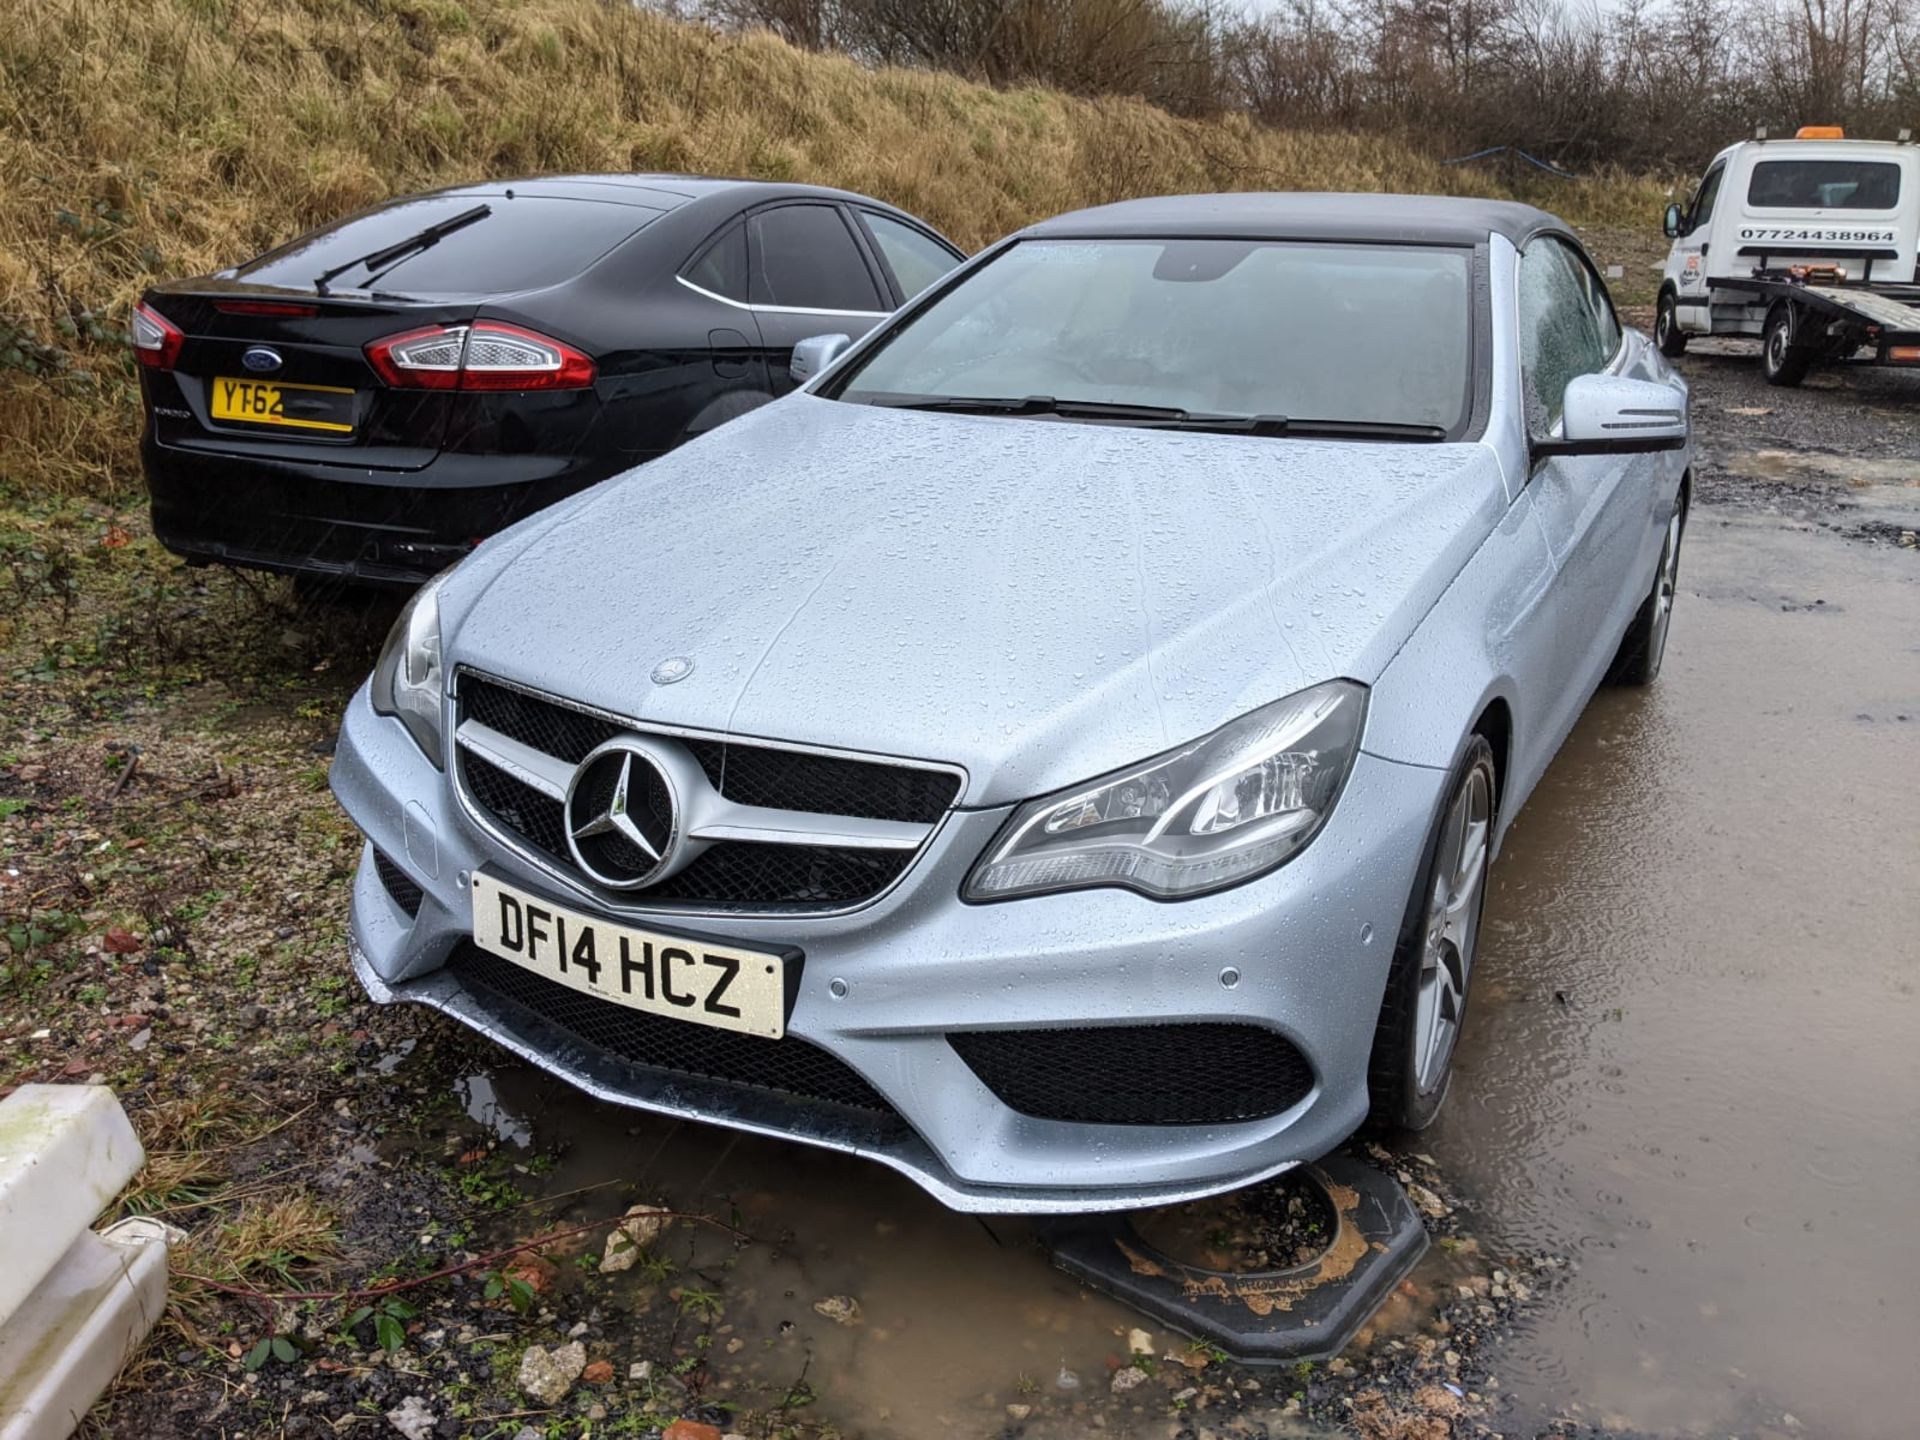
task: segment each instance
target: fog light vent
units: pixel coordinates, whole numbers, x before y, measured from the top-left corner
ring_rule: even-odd
[[[1139,1125],[1200,1125],[1251,1121],[1280,1114],[1307,1098],[1315,1083],[1311,1065],[1293,1042],[1265,1027],[1232,1022],[955,1032],[946,1038],[966,1064],[1008,1106],[1030,1117],[1066,1122]]]

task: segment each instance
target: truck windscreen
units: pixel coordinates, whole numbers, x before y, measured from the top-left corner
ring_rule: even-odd
[[[1893,162],[1828,159],[1766,160],[1755,166],[1748,188],[1747,205],[1754,209],[1883,211],[1895,208],[1900,196],[1900,167]]]

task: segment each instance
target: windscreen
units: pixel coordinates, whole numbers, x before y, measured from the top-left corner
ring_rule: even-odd
[[[239,267],[236,279],[309,290],[317,276],[347,262],[404,241],[428,227],[486,204],[492,213],[439,239],[432,245],[371,272],[364,266],[352,266],[329,283],[336,289],[375,288],[412,295],[499,293],[541,288],[572,278],[662,212],[647,207],[559,197],[466,194],[426,196],[394,204],[315,232]]]
[[[992,260],[897,330],[838,386],[842,400],[895,404],[902,398],[1051,397],[1064,401],[1172,407],[1189,412],[1430,426],[1454,432],[1467,414],[1471,384],[1471,253],[1465,249],[1220,239],[1134,240],[1023,240]]]
[[[1756,165],[1749,183],[1747,201],[1749,208],[1808,210],[1889,210],[1898,204],[1900,189],[1900,167],[1893,162],[1832,159],[1768,160]]]

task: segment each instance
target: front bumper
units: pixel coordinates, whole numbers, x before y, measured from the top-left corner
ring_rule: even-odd
[[[1249,1184],[1329,1151],[1357,1127],[1367,1112],[1366,1070],[1391,954],[1445,772],[1360,755],[1331,822],[1305,853],[1269,876],[1214,895],[1168,904],[1109,888],[975,906],[957,898],[964,876],[1006,818],[1006,809],[952,812],[904,880],[869,906],[841,915],[698,917],[612,906],[586,892],[562,889],[483,836],[461,810],[447,778],[424,758],[397,722],[374,714],[363,689],[349,705],[333,770],[333,788],[352,820],[423,892],[414,916],[393,899],[371,863],[363,863],[353,889],[352,961],[374,1000],[423,1002],[471,1025],[529,1061],[608,1101],[860,1153],[902,1171],[954,1209],[992,1213],[1085,1212],[1181,1201]],[[470,933],[468,876],[480,866],[513,884],[653,928],[730,936],[743,945],[796,946],[806,956],[787,1032],[843,1060],[898,1112],[898,1124],[784,1096],[640,1071],[469,989],[444,965]],[[1036,1119],[1009,1108],[957,1055],[948,1031],[1150,1024],[1251,1022],[1280,1032],[1307,1056],[1316,1077],[1310,1094],[1286,1111],[1259,1121],[1194,1126],[1083,1124]]]

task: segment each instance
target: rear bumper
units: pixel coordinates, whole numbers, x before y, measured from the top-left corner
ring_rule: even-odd
[[[375,583],[415,585],[464,557],[479,540],[607,476],[606,461],[526,455],[443,455],[417,472],[378,471],[352,466],[221,455],[160,445],[149,434],[141,443],[155,535],[168,549],[188,560]]]

